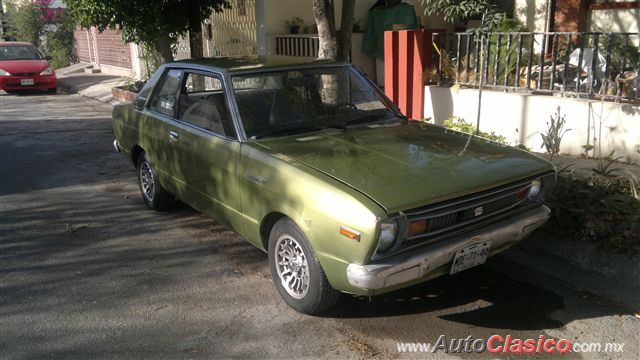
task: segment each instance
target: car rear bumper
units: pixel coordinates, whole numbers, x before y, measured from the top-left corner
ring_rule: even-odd
[[[18,91],[19,90],[39,90],[57,88],[57,79],[55,74],[50,75],[45,75],[23,76],[0,76],[0,90]],[[34,85],[22,85],[22,80],[32,80]]]
[[[443,240],[437,243],[426,245],[420,253],[400,254],[371,264],[363,265],[351,263],[347,267],[347,278],[351,285],[372,294],[378,294],[426,280],[447,273],[449,269],[457,251],[475,244],[489,241],[491,243],[489,257],[512,246],[526,237],[532,232],[546,223],[551,211],[544,205],[474,231]]]

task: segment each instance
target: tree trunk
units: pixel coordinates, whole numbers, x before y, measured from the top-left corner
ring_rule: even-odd
[[[355,0],[343,0],[342,7],[342,11],[341,24],[339,38],[339,46],[336,59],[342,61],[351,61],[351,42],[353,27],[355,12]]]
[[[191,0],[187,2],[189,9],[189,36],[190,54],[191,58],[196,59],[203,58],[203,45],[202,26],[201,24],[202,20],[200,12],[200,0]]]
[[[156,59],[159,65],[160,64],[174,61],[173,54],[171,47],[172,42],[168,34],[160,34],[156,39],[155,45]]]
[[[333,0],[313,0],[313,7],[314,15],[318,30],[319,40],[319,50],[318,57],[322,59],[336,59],[338,54],[338,42],[336,32]]]
[[[200,31],[189,31],[189,36],[190,54],[191,58],[196,59],[204,57],[203,52],[203,38],[201,28]]]

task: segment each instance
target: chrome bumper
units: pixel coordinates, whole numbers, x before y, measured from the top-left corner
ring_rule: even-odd
[[[120,142],[116,139],[113,140],[113,145],[115,149],[117,152],[121,152],[119,143]]]
[[[487,241],[491,242],[490,256],[508,248],[523,239],[536,229],[543,225],[549,219],[550,211],[546,206],[541,206],[469,233],[442,240],[436,243],[427,245],[417,253],[402,254],[385,259],[380,262],[366,265],[349,264],[347,268],[347,277],[350,284],[358,288],[366,290],[377,290],[389,288],[423,278],[428,279],[430,274],[436,276],[440,274],[437,270],[452,262],[457,251],[477,243]]]

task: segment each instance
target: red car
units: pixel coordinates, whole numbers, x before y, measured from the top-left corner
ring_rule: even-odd
[[[47,90],[50,92],[56,92],[57,86],[57,80],[55,72],[46,59],[34,45],[24,42],[0,42],[0,90],[11,91],[36,89]]]

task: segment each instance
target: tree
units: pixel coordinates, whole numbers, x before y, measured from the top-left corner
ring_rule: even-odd
[[[43,26],[40,20],[41,12],[40,8],[35,3],[26,3],[16,8],[10,6],[6,14],[8,29],[8,33],[6,37],[21,41],[32,43],[36,46],[40,46],[40,36],[43,31]]]
[[[336,28],[335,19],[334,0],[313,0],[313,8],[315,20],[318,28],[319,42],[319,58],[346,61],[350,60],[351,43],[352,29],[354,20],[355,4],[355,0],[342,0],[342,15],[339,33]]]
[[[177,40],[179,36],[189,32],[192,57],[197,58],[202,57],[202,47],[201,22],[214,12],[218,12],[230,7],[228,0],[111,0],[107,1],[99,0],[66,0],[68,7],[79,25],[86,28],[96,26],[100,32],[108,28],[119,29],[125,42],[133,42],[142,44],[155,50],[157,62],[161,63],[173,61],[173,53],[171,47]]]
[[[453,22],[460,20],[481,16],[482,20],[480,27],[471,30],[477,33],[488,32],[496,26],[500,24],[504,18],[504,14],[499,12],[494,2],[490,0],[420,0],[425,9],[425,14],[430,15],[437,14],[443,17],[446,21]]]

